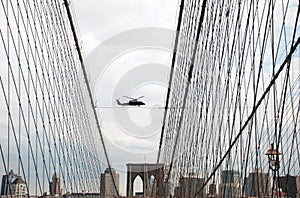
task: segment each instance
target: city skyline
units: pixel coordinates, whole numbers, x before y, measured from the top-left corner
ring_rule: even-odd
[[[298,0],[280,1],[253,1],[179,0],[175,1],[161,0],[146,1],[132,0],[114,0],[107,2],[94,0],[82,1],[55,0],[45,1],[21,1],[3,0],[0,6],[0,66],[0,152],[1,194],[44,196],[100,196],[135,196],[177,197],[204,196],[211,197],[274,196],[297,196],[300,170],[299,164],[300,82],[300,4]],[[125,98],[134,101],[141,100],[140,106],[124,106]]]

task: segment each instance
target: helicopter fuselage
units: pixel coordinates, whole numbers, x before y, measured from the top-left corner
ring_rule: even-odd
[[[132,100],[127,103],[121,103],[117,98],[116,100],[118,105],[125,106],[138,106],[145,105],[145,103],[141,101],[136,100]]]
[[[129,101],[128,104],[134,106],[138,106],[145,105],[145,103],[141,101]]]

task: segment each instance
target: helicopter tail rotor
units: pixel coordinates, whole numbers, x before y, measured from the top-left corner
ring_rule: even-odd
[[[119,99],[116,99],[117,104],[120,105],[121,105],[121,101],[120,103]]]

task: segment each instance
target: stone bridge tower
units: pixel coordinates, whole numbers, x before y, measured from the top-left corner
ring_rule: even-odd
[[[140,176],[143,182],[143,187],[144,197],[150,196],[159,197],[164,197],[164,184],[163,180],[164,174],[163,172],[164,166],[163,164],[147,164],[149,163],[141,164],[136,164],[130,163],[125,165],[127,165],[127,197],[133,197],[134,181],[138,175],[139,176]],[[153,186],[149,186],[149,182],[151,177],[154,177],[154,181]]]

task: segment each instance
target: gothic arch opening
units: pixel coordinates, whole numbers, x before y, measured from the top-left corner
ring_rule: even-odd
[[[137,195],[147,197],[155,195],[157,197],[164,197],[163,171],[164,165],[162,164],[156,164],[152,163],[152,164],[145,163],[141,164],[137,164],[129,163],[130,164],[126,164],[127,168],[127,197],[131,197],[135,196],[136,193],[139,192],[141,193]]]
[[[143,195],[144,194],[143,185],[143,181],[140,175],[138,175],[134,178],[133,183],[133,195],[138,195],[136,194],[137,192],[140,196],[142,192]]]

